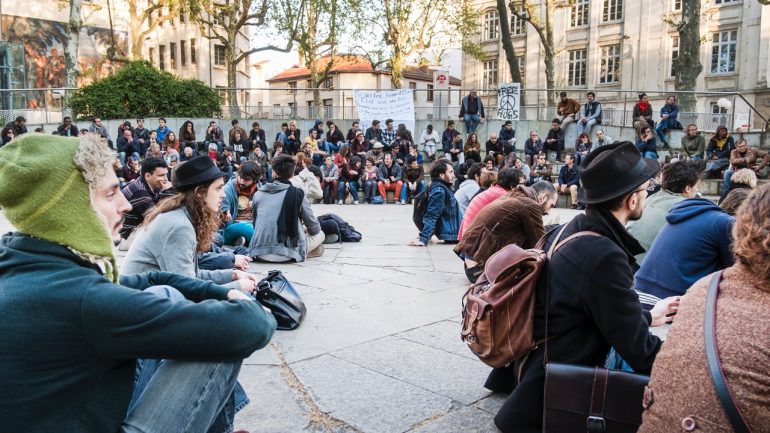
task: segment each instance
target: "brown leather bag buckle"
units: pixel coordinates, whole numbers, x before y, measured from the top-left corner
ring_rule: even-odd
[[[589,416],[586,421],[586,425],[588,433],[604,433],[606,430],[605,418],[601,417],[593,416]]]

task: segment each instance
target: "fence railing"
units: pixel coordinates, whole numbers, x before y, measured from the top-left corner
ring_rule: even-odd
[[[312,99],[312,89],[300,89],[290,92],[285,89],[238,89],[239,99],[247,95],[253,100],[268,100],[260,104],[222,105],[222,118],[242,118],[271,120],[312,119],[359,120],[356,107],[353,103],[353,89],[321,89],[322,107],[307,105],[308,98]],[[64,116],[71,114],[66,101],[75,89],[60,88],[56,89],[0,89],[0,121],[8,121],[22,114],[31,124],[47,124],[61,122]],[[729,96],[734,109],[726,113],[680,112],[679,121],[684,125],[694,123],[703,131],[713,131],[721,124],[732,130],[737,127],[753,130],[764,130],[768,127],[765,118],[738,92],[695,93],[700,97]],[[468,89],[435,90],[431,89],[414,89],[415,120],[422,120],[442,122],[458,118],[461,97],[468,93]],[[603,124],[610,126],[633,126],[632,108],[636,100],[636,90],[600,90],[595,91],[599,100],[603,103]],[[556,108],[542,105],[526,105],[520,107],[520,120],[548,122],[556,116]],[[497,120],[496,89],[481,89],[477,91],[485,104],[486,120]],[[649,91],[656,113],[666,95],[677,92]],[[543,89],[526,89],[527,97],[545,94]],[[739,102],[748,107],[740,117],[734,107]],[[579,99],[585,90],[571,90],[569,94]],[[149,117],[152,113],[135,113]],[[334,104],[343,101],[342,105]]]

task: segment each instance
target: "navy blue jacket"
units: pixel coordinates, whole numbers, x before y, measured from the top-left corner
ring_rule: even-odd
[[[558,178],[558,184],[571,186],[572,185],[579,185],[579,168],[577,164],[573,164],[573,168],[570,170],[566,164],[561,167]]]
[[[660,231],[635,276],[635,289],[662,299],[670,296],[683,295],[699,279],[716,271],[730,266],[734,263],[731,251],[732,238],[731,234],[734,218],[706,198],[691,198],[680,202],[670,209],[666,217],[667,224]]]

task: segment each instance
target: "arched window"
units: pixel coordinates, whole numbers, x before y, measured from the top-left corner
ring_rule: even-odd
[[[484,16],[483,35],[483,40],[497,40],[499,36],[499,15],[497,10],[491,10],[486,12]]]

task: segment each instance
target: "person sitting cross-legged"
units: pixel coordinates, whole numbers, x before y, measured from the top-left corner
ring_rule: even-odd
[[[488,189],[478,193],[473,197],[466,210],[463,216],[458,235],[458,239],[462,239],[463,234],[473,221],[478,213],[486,206],[514,189],[518,184],[522,183],[524,176],[522,172],[516,169],[508,168],[499,171],[495,184]]]
[[[241,164],[236,176],[228,181],[224,188],[224,197],[221,204],[221,213],[224,226],[223,236],[225,245],[248,245],[254,233],[254,228],[252,224],[254,217],[252,206],[252,200],[262,177],[261,167],[255,161],[248,161]]]
[[[337,196],[339,173],[337,166],[333,162],[333,157],[327,154],[324,160],[324,164],[320,168],[322,175],[322,180],[321,185],[323,192],[323,202],[326,204],[332,204]]]
[[[423,167],[419,164],[414,156],[410,155],[406,157],[405,167],[403,170],[403,187],[401,191],[400,198],[402,203],[410,203],[415,196],[424,190],[425,186]]]
[[[54,432],[181,432],[225,431],[232,425],[233,395],[242,360],[268,344],[277,324],[273,316],[244,292],[175,273],[157,272],[119,276],[113,246],[120,238],[121,219],[131,206],[120,191],[111,165],[117,156],[93,134],[81,139],[29,134],[0,149],[0,204],[7,219],[20,231],[5,235],[0,242],[0,316],[4,320],[0,345],[0,424],[2,431],[35,433]],[[54,196],[67,206],[46,206]]]
[[[293,185],[290,180],[294,176],[296,161],[289,155],[282,154],[275,157],[271,163],[273,170],[274,180],[258,188],[253,199],[252,206],[254,217],[254,234],[251,240],[249,255],[263,261],[272,262],[303,262],[309,257],[318,257],[324,253],[323,242],[325,238],[320,225],[303,190]]]
[[[340,172],[338,192],[338,204],[344,204],[346,189],[350,193],[353,204],[359,205],[358,192],[360,186],[359,181],[362,177],[363,172],[363,168],[361,164],[361,158],[358,156],[353,156],[349,162],[343,164]]]
[[[428,201],[426,210],[423,216],[423,227],[418,238],[410,241],[409,246],[426,246],[434,235],[446,243],[456,243],[461,219],[457,203],[452,193],[451,187],[454,182],[454,170],[451,163],[445,159],[440,159],[432,164],[430,172],[431,182],[428,192]]]
[[[381,197],[385,200],[387,199],[386,191],[394,191],[394,201],[398,200],[403,185],[402,176],[402,169],[398,164],[394,163],[392,155],[390,153],[386,153],[383,158],[383,163],[379,166],[377,187]],[[401,204],[405,204],[405,202],[401,200]]]

